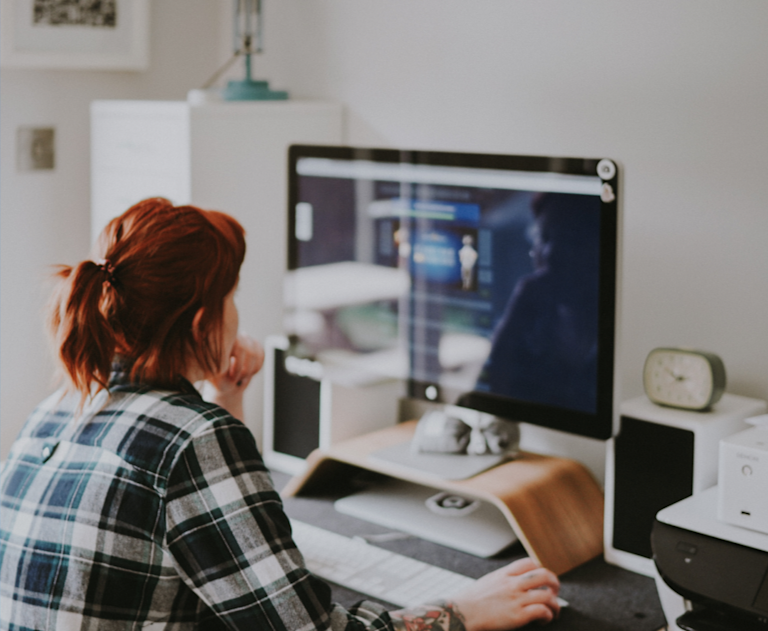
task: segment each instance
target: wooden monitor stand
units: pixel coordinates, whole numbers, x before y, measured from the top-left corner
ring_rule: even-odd
[[[492,503],[502,513],[529,555],[557,574],[562,574],[601,554],[603,550],[603,493],[587,469],[577,461],[522,452],[519,457],[464,480],[447,480],[419,470],[369,457],[375,451],[410,440],[415,430],[416,421],[408,421],[385,429],[337,443],[329,448],[312,452],[308,458],[305,471],[291,479],[283,491],[285,496],[319,494],[338,484],[339,479],[349,475],[350,466],[375,472],[440,490],[451,491]]]

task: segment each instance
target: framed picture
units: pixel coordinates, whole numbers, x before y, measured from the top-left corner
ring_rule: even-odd
[[[144,70],[148,65],[149,0],[0,0],[0,63],[3,67],[65,69]]]

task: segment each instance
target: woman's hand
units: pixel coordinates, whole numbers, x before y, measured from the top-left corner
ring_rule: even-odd
[[[560,584],[556,575],[529,558],[523,558],[482,577],[470,588],[450,600],[463,619],[467,631],[498,631],[517,628],[535,621],[542,623],[550,622],[559,615],[560,609],[557,599]]]
[[[253,376],[258,373],[264,363],[264,350],[256,340],[244,334],[238,334],[232,348],[227,367],[222,373],[207,379],[214,392],[211,397],[211,401],[221,406],[238,419],[243,420],[242,396]]]

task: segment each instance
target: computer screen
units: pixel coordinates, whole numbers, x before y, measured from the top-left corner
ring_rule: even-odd
[[[618,171],[612,160],[293,145],[289,153],[289,261],[285,295],[286,329],[294,341],[294,352],[322,362],[337,378],[359,383],[389,378],[404,379],[411,397],[459,405],[498,416],[601,439],[612,435],[618,239]]]

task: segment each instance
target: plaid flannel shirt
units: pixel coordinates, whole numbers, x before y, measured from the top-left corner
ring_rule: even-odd
[[[316,629],[390,629],[403,626],[402,613],[392,617],[377,604],[364,601],[348,611],[332,603],[330,587],[306,569],[291,537],[290,525],[250,431],[221,407],[204,402],[192,385],[185,382],[177,393],[128,383],[125,374],[115,373],[109,395],[102,391],[76,419],[77,396],[53,394],[34,411],[14,444],[0,476],[0,628],[4,630],[41,629],[139,629],[154,621],[167,630],[208,629],[261,629],[298,631]]]

